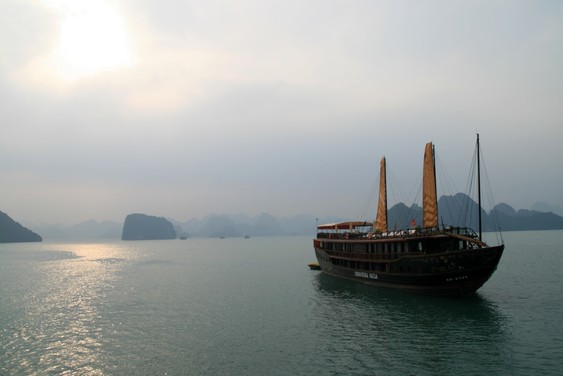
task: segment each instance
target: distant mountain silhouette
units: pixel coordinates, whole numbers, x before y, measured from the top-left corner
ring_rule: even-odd
[[[545,213],[532,210],[523,210],[513,211],[514,215],[510,215],[504,211],[497,211],[497,215],[503,229],[511,231],[528,230],[542,230],[563,229],[563,217],[557,215],[551,212]]]
[[[42,238],[41,236],[23,226],[19,223],[15,221],[11,218],[4,212],[0,211],[0,243],[25,242],[41,242]]]
[[[98,222],[94,220],[89,220],[84,222],[77,224],[67,228],[70,238],[82,238],[103,239],[120,238],[122,226],[120,223],[109,221]]]
[[[177,225],[182,227],[186,231],[196,237],[230,237],[253,236],[266,236],[287,235],[288,233],[282,225],[279,219],[267,213],[263,213],[253,218],[243,214],[233,215],[222,214],[220,215],[215,214],[207,216],[200,220],[194,219],[182,224],[178,223]],[[312,216],[310,216],[308,221],[313,221]]]
[[[122,235],[122,240],[151,240],[172,239],[176,239],[176,231],[172,223],[164,218],[160,217],[151,216],[144,214],[129,214],[126,218],[124,223]]]
[[[540,230],[563,229],[563,218],[553,213],[547,213],[531,210],[516,210],[506,203],[497,204],[490,212],[481,211],[483,231],[494,231],[500,228],[504,231]],[[478,204],[465,194],[459,193],[453,196],[443,196],[438,200],[439,224],[470,227],[476,230],[478,226]],[[392,207],[388,212],[388,222],[390,228],[407,228],[411,226],[413,218],[418,226],[422,224],[422,207],[415,205],[408,207],[401,203]]]

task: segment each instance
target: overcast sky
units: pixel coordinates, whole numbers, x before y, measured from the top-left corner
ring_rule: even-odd
[[[89,219],[122,221],[128,213],[138,212],[184,220],[212,213],[270,213],[281,217],[301,213],[355,217],[365,212],[378,177],[379,157],[386,155],[391,176],[408,200],[414,200],[419,183],[425,142],[434,141],[439,159],[457,189],[464,192],[477,130],[480,134],[486,165],[496,203],[506,202],[518,209],[543,201],[563,206],[563,1],[420,1],[242,0],[238,1],[138,0],[0,0],[0,209],[16,220],[72,224]]]

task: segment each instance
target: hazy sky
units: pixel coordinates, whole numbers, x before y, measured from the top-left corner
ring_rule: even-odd
[[[438,156],[458,191],[464,190],[478,130],[495,199],[525,209],[539,200],[563,206],[563,1],[508,1],[242,0],[238,1],[122,0],[0,0],[0,209],[17,220],[71,224],[89,219],[122,221],[127,213],[140,212],[183,220],[215,212],[258,214],[264,212],[282,216],[305,213],[354,217],[363,213],[377,181],[380,156],[386,155],[392,179],[412,201],[418,188],[425,142],[434,141]]]

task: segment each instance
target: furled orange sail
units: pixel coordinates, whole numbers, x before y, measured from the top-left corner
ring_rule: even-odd
[[[438,218],[437,199],[435,170],[433,146],[431,142],[426,144],[424,157],[423,180],[423,225],[425,228],[436,227],[438,226]]]
[[[386,180],[386,161],[384,156],[380,163],[380,182],[378,203],[377,218],[376,216],[375,229],[377,231],[386,232],[388,231],[387,212],[387,203]]]

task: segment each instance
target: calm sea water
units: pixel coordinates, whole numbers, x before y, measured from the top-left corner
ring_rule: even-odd
[[[307,263],[314,260],[311,238],[295,237],[237,239],[191,239],[185,240],[78,244],[36,243],[0,245],[0,375],[312,375],[531,375],[561,375],[563,362],[563,231],[504,233],[506,251],[495,275],[474,297],[461,299],[424,297],[374,288],[336,279],[308,269]]]

